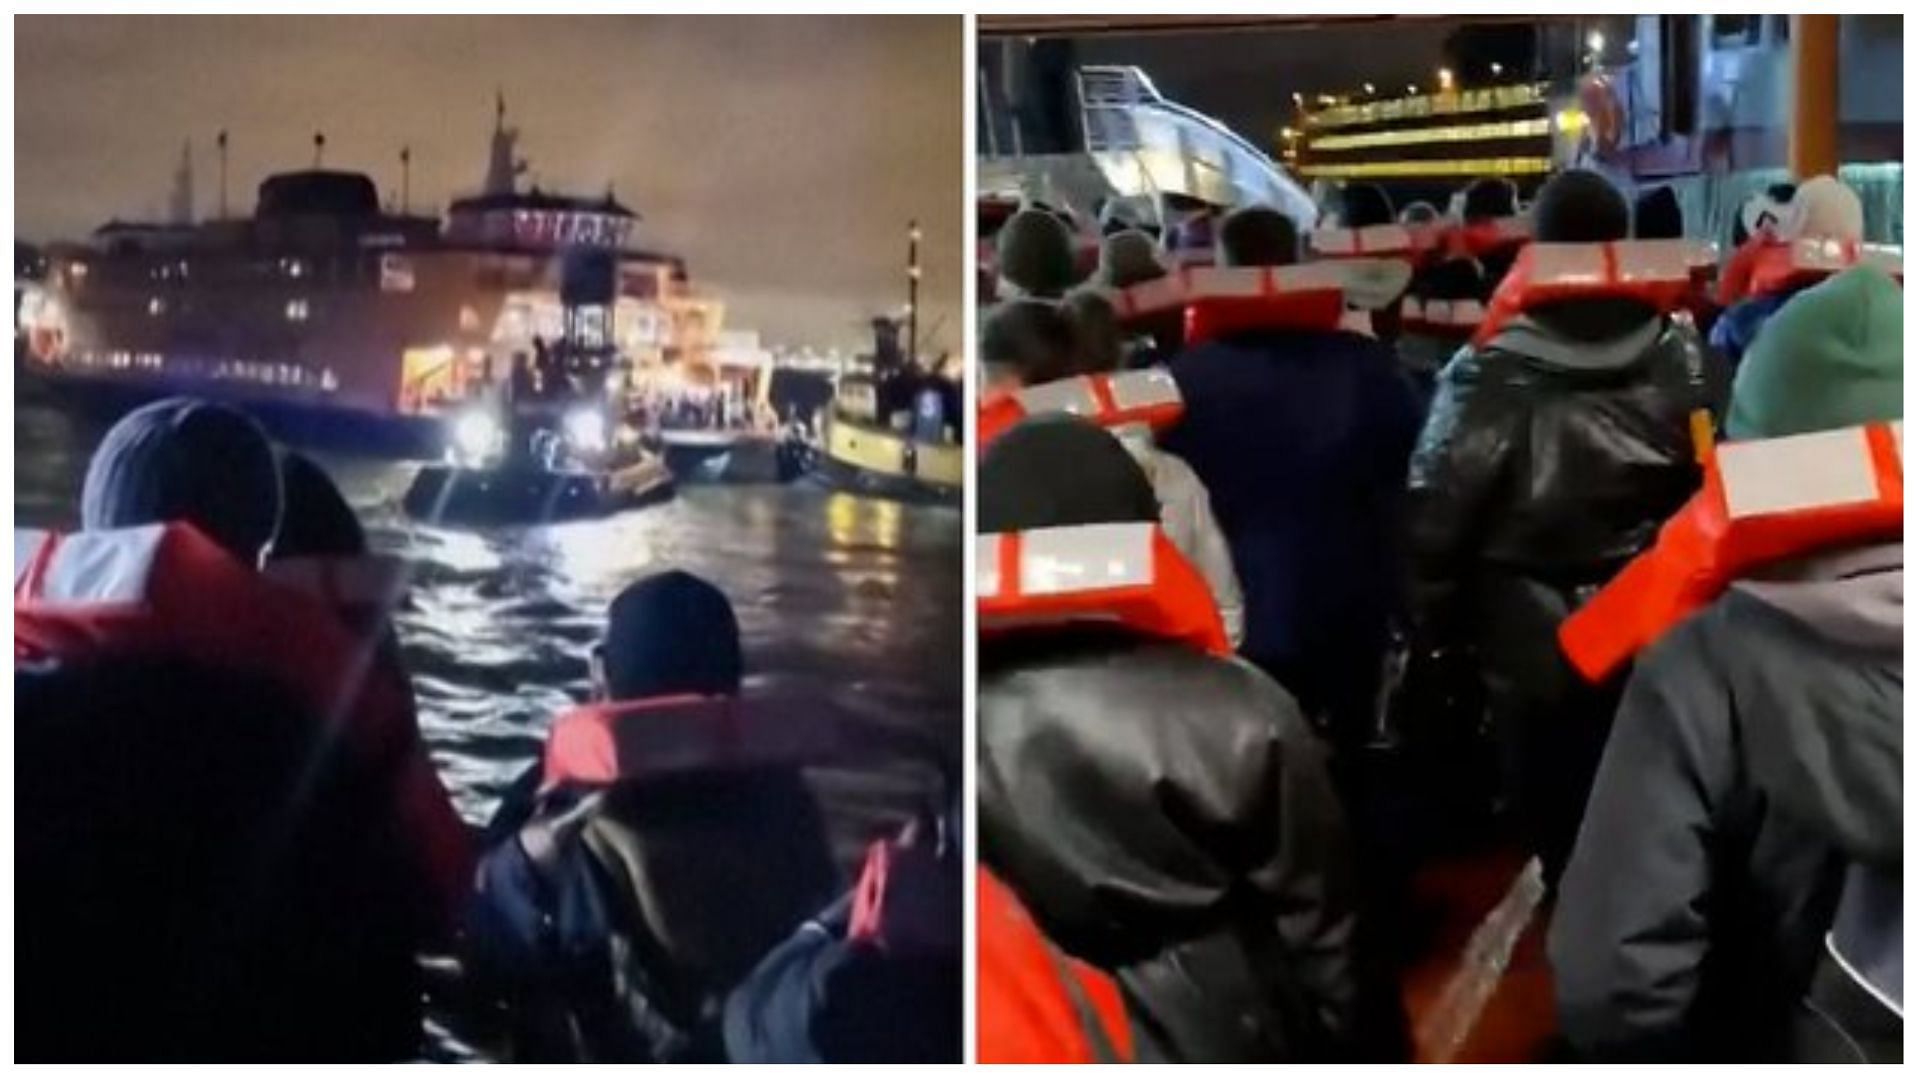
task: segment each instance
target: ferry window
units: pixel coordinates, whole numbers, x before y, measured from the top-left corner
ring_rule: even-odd
[[[1713,15],[1712,20],[1712,34],[1713,44],[1716,49],[1730,49],[1759,44],[1764,15]]]
[[[156,296],[149,298],[147,305],[147,313],[151,316],[159,316],[165,313],[166,303],[163,298]]]
[[[295,298],[288,301],[285,307],[285,318],[291,322],[305,322],[310,315],[308,301],[304,298]]]

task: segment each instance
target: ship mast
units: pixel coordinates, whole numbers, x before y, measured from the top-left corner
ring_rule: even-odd
[[[519,135],[518,129],[508,127],[505,122],[506,106],[503,93],[496,91],[496,125],[491,138],[487,172],[482,191],[483,195],[511,195],[515,192],[517,176],[526,169],[524,161],[516,160],[514,152]]]
[[[169,210],[170,223],[179,226],[192,225],[194,212],[193,183],[191,140],[183,143],[181,159],[174,175]]]

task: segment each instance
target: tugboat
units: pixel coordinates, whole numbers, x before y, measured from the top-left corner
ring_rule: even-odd
[[[964,451],[958,438],[961,394],[959,383],[907,362],[899,341],[900,322],[883,317],[872,320],[876,338],[872,375],[848,375],[841,378],[825,421],[823,443],[813,474],[828,485],[844,490],[914,502],[959,503],[964,481]]]
[[[402,507],[415,520],[438,526],[536,525],[604,516],[672,498],[674,480],[663,461],[643,448],[626,406],[631,366],[612,344],[612,312],[616,294],[614,264],[604,251],[580,248],[565,259],[562,279],[563,337],[550,349],[540,345],[531,364],[519,357],[505,382],[450,414],[445,463],[421,467],[404,498]]]

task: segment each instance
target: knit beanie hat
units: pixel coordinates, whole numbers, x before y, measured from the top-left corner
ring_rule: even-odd
[[[1798,294],[1771,316],[1744,355],[1734,382],[1726,433],[1734,439],[1769,438],[1898,419],[1902,417],[1903,291],[1888,275],[1872,268],[1856,266]]]
[[[1015,532],[1039,528],[1106,523],[1159,521],[1160,509],[1153,488],[1131,453],[1108,431],[1086,420],[1067,414],[1044,414],[1021,421],[989,446],[979,465],[978,526],[981,533]]]
[[[253,420],[234,409],[194,399],[174,398],[149,404],[125,416],[110,429],[92,457],[83,484],[80,509],[83,530],[113,529],[177,521],[189,522],[247,566],[257,566],[268,543],[275,537],[283,509],[280,467],[269,439]]]
[[[1030,207],[1013,214],[995,237],[999,276],[1029,296],[1057,298],[1078,281],[1072,233],[1059,217],[1045,210]]]
[[[1162,277],[1168,272],[1161,259],[1157,243],[1144,232],[1130,228],[1106,237],[1102,245],[1095,277],[1098,284],[1111,288],[1120,289]]]
[[[609,606],[607,632],[600,648],[609,690],[616,701],[672,694],[730,695],[739,691],[743,667],[738,622],[726,595],[705,580],[683,571],[670,571],[645,577],[624,589]]]
[[[1534,238],[1538,241],[1552,243],[1591,243],[1626,239],[1630,233],[1629,211],[1624,198],[1612,182],[1597,173],[1582,169],[1572,169],[1556,175],[1541,187],[1532,209]]]

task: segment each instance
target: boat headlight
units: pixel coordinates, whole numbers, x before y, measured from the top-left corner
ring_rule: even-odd
[[[590,408],[582,408],[569,413],[564,419],[564,428],[569,444],[578,453],[597,453],[605,450],[607,443],[607,424],[605,416],[598,410]]]
[[[500,445],[502,434],[499,422],[488,412],[477,410],[461,414],[456,420],[453,427],[454,448],[463,459],[483,461],[491,457]]]

